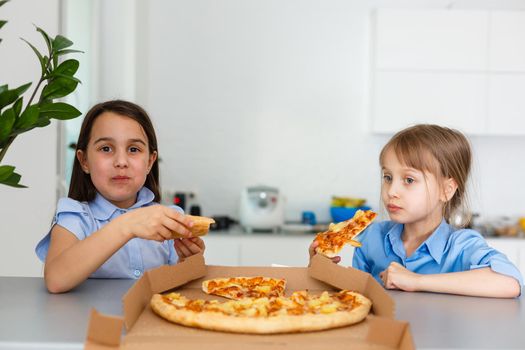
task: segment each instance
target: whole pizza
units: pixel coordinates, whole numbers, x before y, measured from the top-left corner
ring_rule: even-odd
[[[312,294],[306,291],[297,291],[288,297],[283,296],[285,280],[257,276],[259,277],[232,277],[231,281],[250,281],[245,288],[251,288],[258,291],[254,293],[249,292],[238,294],[237,290],[233,293],[226,293],[231,300],[213,300],[189,299],[179,293],[157,294],[153,295],[150,305],[155,313],[167,320],[182,325],[206,329],[239,333],[266,334],[315,331],[351,325],[359,322],[366,318],[370,310],[372,304],[369,299],[358,293],[346,290],[335,292],[324,291],[320,294]],[[228,280],[224,278],[203,282],[203,291],[210,293],[209,286],[219,282],[223,284]],[[270,285],[275,287],[259,289],[254,281],[259,281],[261,285]],[[216,295],[223,295],[224,288]],[[252,298],[248,295],[257,295]]]

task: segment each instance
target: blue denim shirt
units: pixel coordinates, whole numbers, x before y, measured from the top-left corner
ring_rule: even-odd
[[[136,204],[127,209],[118,208],[98,193],[93,201],[87,202],[81,202],[68,198],[61,198],[58,203],[56,213],[51,228],[56,224],[62,226],[73,234],[81,241],[100,229],[112,220],[133,209],[155,205],[153,192],[144,186],[138,193]],[[115,253],[98,269],[89,277],[94,278],[124,278],[137,279],[147,270],[166,264],[173,264],[177,262],[178,257],[173,246],[173,240],[168,240],[161,243],[160,242],[138,238],[133,238]],[[35,251],[40,260],[44,262],[47,256],[50,242],[51,230],[46,235],[37,245]],[[177,210],[183,214],[182,208],[173,206]]]
[[[523,286],[523,278],[517,267],[511,263],[505,255],[490,247],[482,236],[476,231],[469,229],[456,229],[443,220],[436,230],[422,243],[410,257],[406,257],[401,235],[403,231],[404,225],[390,221],[385,221],[372,224],[360,235],[356,239],[362,242],[363,246],[355,249],[352,266],[371,274],[382,284],[379,273],[386,269],[391,262],[397,262],[413,272],[423,274],[433,274],[464,271],[487,267],[498,273],[513,277]]]

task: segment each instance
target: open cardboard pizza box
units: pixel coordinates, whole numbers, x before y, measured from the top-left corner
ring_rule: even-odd
[[[308,268],[292,267],[244,267],[206,266],[202,255],[195,255],[184,262],[173,266],[163,266],[147,272],[130,289],[123,298],[123,318],[103,315],[93,310],[91,316],[85,348],[90,350],[95,349],[225,349],[282,349],[291,347],[305,349],[325,349],[335,347],[350,347],[354,349],[415,349],[408,322],[394,320],[394,302],[379,283],[369,274],[352,268],[337,265],[321,255],[316,255]],[[373,301],[373,307],[371,313],[363,322],[349,326],[330,330],[302,333],[265,335],[236,334],[186,327],[171,323],[154,314],[149,305],[151,295],[174,289],[191,298],[211,299],[220,297],[207,295],[201,291],[201,282],[209,278],[259,275],[287,279],[286,296],[295,291],[307,289],[311,292],[320,292],[326,290],[350,289],[361,293]],[[122,323],[125,323],[126,334],[122,336]]]

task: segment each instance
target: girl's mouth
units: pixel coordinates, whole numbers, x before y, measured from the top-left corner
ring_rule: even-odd
[[[126,181],[130,179],[129,177],[125,176],[116,176],[112,178],[112,180],[117,181]]]
[[[391,204],[388,204],[387,206],[387,210],[390,212],[396,212],[402,209],[401,207]]]

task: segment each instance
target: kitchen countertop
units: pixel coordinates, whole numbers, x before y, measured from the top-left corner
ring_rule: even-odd
[[[122,315],[121,298],[136,280],[112,280],[90,279],[69,293],[54,295],[47,292],[42,278],[18,277],[0,277],[0,349],[82,349],[85,338],[90,311],[93,306],[103,313],[114,315]],[[454,349],[477,348],[494,349],[525,348],[525,303],[523,297],[515,299],[498,299],[467,297],[429,293],[412,293],[396,291],[388,291],[396,302],[397,318],[401,320],[409,320],[417,349]]]

